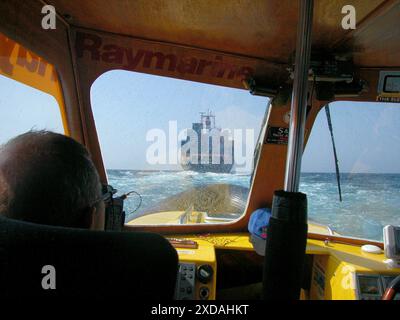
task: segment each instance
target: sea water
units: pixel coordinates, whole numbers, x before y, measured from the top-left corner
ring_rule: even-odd
[[[306,193],[308,197],[308,216],[310,220],[329,226],[335,231],[344,235],[382,241],[382,228],[388,224],[400,225],[400,174],[361,174],[341,173],[341,183],[343,202],[339,201],[337,182],[335,173],[302,173],[300,191]],[[121,194],[133,190],[139,193],[142,199],[139,209],[140,198],[134,195],[127,200],[125,206],[128,221],[140,215],[148,209],[175,195],[195,187],[200,187],[215,184],[230,184],[250,188],[251,174],[234,174],[203,173],[187,171],[149,171],[127,170],[107,170],[109,182]]]

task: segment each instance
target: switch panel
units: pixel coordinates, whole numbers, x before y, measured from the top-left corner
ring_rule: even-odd
[[[195,300],[195,285],[196,265],[193,263],[180,263],[178,273],[176,284],[175,293],[175,300]]]

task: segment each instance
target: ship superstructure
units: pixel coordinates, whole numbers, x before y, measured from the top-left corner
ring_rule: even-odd
[[[216,127],[215,120],[215,115],[210,111],[200,113],[200,122],[192,123],[192,130],[185,140],[181,141],[182,152],[181,157],[181,164],[184,170],[188,170],[200,172],[229,173],[231,172],[234,162],[234,145],[233,140],[228,139],[228,137],[221,129]]]

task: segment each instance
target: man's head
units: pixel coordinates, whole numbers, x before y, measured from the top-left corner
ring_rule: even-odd
[[[104,204],[101,200],[101,186],[98,174],[86,148],[74,140],[61,134],[45,131],[30,131],[12,139],[0,148],[0,214],[12,218],[36,223],[69,227],[99,229],[104,229]]]

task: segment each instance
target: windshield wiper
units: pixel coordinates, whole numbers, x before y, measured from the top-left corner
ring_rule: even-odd
[[[340,175],[338,159],[336,150],[334,138],[333,131],[332,123],[330,114],[329,103],[325,108],[327,119],[329,129],[331,137],[333,150],[335,162],[336,175],[338,187],[339,197],[340,202],[342,202],[342,197],[340,179]]]

